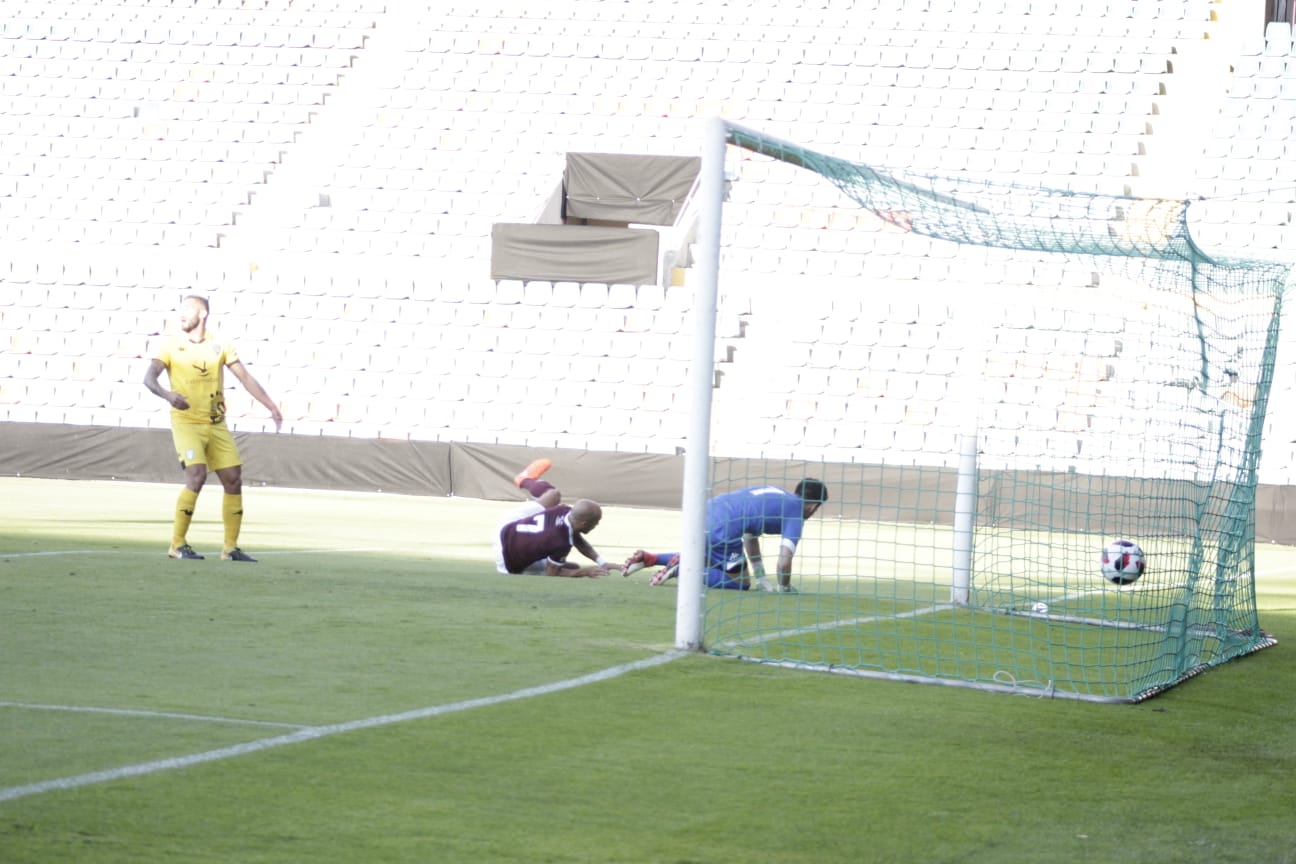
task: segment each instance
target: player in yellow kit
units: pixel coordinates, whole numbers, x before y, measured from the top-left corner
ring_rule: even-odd
[[[236,443],[225,422],[226,407],[223,386],[223,371],[227,366],[251,395],[269,410],[278,432],[283,418],[280,409],[242,363],[231,343],[218,339],[206,329],[210,306],[205,298],[193,295],[184,298],[179,308],[179,333],[163,336],[145,375],[145,388],[170,403],[174,444],[185,476],[185,485],[177,501],[172,540],[168,555],[178,559],[203,559],[185,540],[198,497],[210,470],[215,472],[224,486],[222,510],[224,530],[222,560],[256,562],[237,546],[243,515],[241,461]],[[163,370],[167,370],[170,389],[162,387],[158,378]]]

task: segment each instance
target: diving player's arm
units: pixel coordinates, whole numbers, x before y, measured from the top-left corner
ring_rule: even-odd
[[[283,419],[282,412],[274,401],[251,374],[241,361],[236,360],[227,366],[243,385],[249,394],[268,409],[278,432],[281,428]]]
[[[580,567],[572,562],[565,562],[559,565],[550,560],[546,565],[545,576],[552,576],[572,578],[599,578],[607,573],[606,567],[599,566],[587,567]]]
[[[597,564],[599,569],[602,571],[600,575],[606,575],[609,569],[620,569],[620,565],[615,564],[604,561],[601,557],[588,541],[582,534],[575,534],[573,541],[574,547],[584,556]]]

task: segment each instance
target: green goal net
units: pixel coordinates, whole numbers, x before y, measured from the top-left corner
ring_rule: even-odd
[[[1195,246],[1189,228],[1192,203],[1011,185],[975,176],[921,176],[835,158],[731,124],[724,128],[724,202],[702,212],[716,221],[713,260],[719,355],[710,395],[706,496],[757,486],[791,489],[805,476],[825,481],[830,499],[805,525],[793,559],[790,593],[701,589],[699,644],[712,653],[844,673],[1099,701],[1139,701],[1208,668],[1274,643],[1259,625],[1255,598],[1254,507],[1263,422],[1274,369],[1281,301],[1290,268],[1280,263],[1214,259]],[[779,537],[764,536],[765,569],[773,576]],[[708,251],[704,224],[698,268],[705,273]],[[726,528],[708,524],[708,542]]]

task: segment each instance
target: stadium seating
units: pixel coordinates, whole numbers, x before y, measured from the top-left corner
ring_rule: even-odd
[[[675,452],[685,436],[690,286],[493,282],[486,275],[494,222],[533,220],[558,183],[569,150],[696,155],[700,119],[717,114],[846,158],[919,171],[958,172],[1081,191],[1132,192],[1170,156],[1189,166],[1172,195],[1219,198],[1194,210],[1194,231],[1211,248],[1279,251],[1296,248],[1296,164],[1285,151],[1296,125],[1296,63],[1290,26],[1274,25],[1226,59],[1232,75],[1218,74],[1219,116],[1196,117],[1197,137],[1167,135],[1191,62],[1216,62],[1198,50],[1216,23],[1207,0],[1028,2],[1023,0],[826,2],[443,3],[416,10],[367,0],[140,5],[10,1],[0,32],[0,339],[5,373],[0,419],[162,427],[167,417],[138,385],[149,342],[186,291],[211,295],[216,323],[285,403],[291,432]],[[726,425],[717,446],[731,453],[830,453],[853,462],[913,449],[923,435],[952,435],[938,407],[948,394],[914,372],[927,362],[951,377],[967,371],[934,348],[968,336],[954,318],[970,314],[951,289],[959,281],[1054,288],[1087,284],[1087,275],[991,256],[971,263],[852,209],[842,195],[795,168],[758,157],[741,159],[727,208],[715,409],[752,422]],[[1006,340],[1063,328],[1012,320],[1012,308],[983,302],[977,311]],[[995,361],[1050,375],[1032,360],[1059,348],[1022,342]],[[244,393],[230,397],[236,427],[263,430],[269,420]],[[909,299],[879,312],[877,295]],[[790,379],[801,389],[794,397],[775,385]],[[778,292],[803,302],[790,312]]]

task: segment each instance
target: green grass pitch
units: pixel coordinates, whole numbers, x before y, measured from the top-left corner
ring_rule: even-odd
[[[175,486],[2,478],[0,496],[0,862],[257,862],[661,862],[667,864],[754,862],[1296,862],[1290,816],[1296,803],[1296,659],[1296,549],[1263,545],[1258,551],[1261,622],[1281,644],[1202,675],[1141,705],[1105,705],[1036,699],[819,674],[673,652],[675,587],[649,589],[646,573],[585,582],[494,574],[487,534],[510,503],[249,488],[243,545],[261,564],[220,562],[219,485],[204,491],[189,539],[209,560],[181,563],[165,558]],[[611,507],[591,540],[612,561],[639,546],[677,546],[678,514]]]

